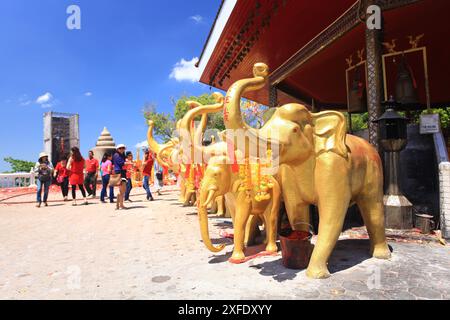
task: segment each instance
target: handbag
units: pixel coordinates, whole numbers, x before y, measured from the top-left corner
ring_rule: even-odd
[[[121,179],[121,175],[120,173],[118,174],[110,174],[109,187],[112,187],[120,185]]]
[[[58,175],[56,179],[57,183],[61,185],[64,181],[65,178],[60,175]]]

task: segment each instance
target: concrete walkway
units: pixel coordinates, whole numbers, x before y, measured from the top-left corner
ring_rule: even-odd
[[[234,265],[227,262],[232,249],[232,240],[220,239],[219,230],[230,226],[221,220],[210,218],[210,232],[216,243],[225,241],[228,245],[223,253],[211,254],[201,243],[195,208],[182,208],[177,201],[177,193],[172,191],[160,197],[154,202],[146,202],[143,195],[135,195],[128,211],[114,211],[114,204],[101,204],[96,200],[91,200],[91,205],[72,207],[69,203],[51,202],[49,207],[37,209],[33,204],[13,205],[0,204],[0,299],[7,299],[450,299],[450,247],[434,244],[390,243],[394,254],[390,261],[372,259],[368,255],[369,244],[367,240],[340,240],[330,262],[331,278],[324,280],[313,280],[306,278],[304,270],[288,270],[281,265],[281,256],[257,258],[241,265]],[[29,195],[14,200],[33,200],[33,196]],[[60,194],[51,194],[52,199],[58,198]]]

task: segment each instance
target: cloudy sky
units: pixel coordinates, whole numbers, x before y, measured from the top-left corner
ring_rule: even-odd
[[[197,83],[198,73],[194,65],[201,51],[220,4],[220,0],[169,0],[165,1],[141,0],[0,0],[0,71],[0,108],[1,112],[0,139],[0,172],[9,169],[2,159],[7,156],[34,161],[43,147],[43,113],[48,111],[75,113],[80,115],[81,148],[84,154],[94,145],[104,126],[109,129],[117,143],[124,143],[132,147],[145,139],[146,127],[141,110],[145,102],[156,102],[158,111],[172,112],[171,97],[178,97],[184,94],[194,95],[210,92],[209,87]],[[81,30],[71,30],[67,29],[67,8],[75,3],[81,9]]]

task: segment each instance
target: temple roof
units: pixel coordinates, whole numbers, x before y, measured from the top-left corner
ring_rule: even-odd
[[[347,61],[351,55],[353,65],[359,63],[358,52],[365,47],[365,23],[358,19],[363,13],[359,1],[351,0],[330,1],[326,0],[248,0],[244,1],[224,0],[205,45],[198,66],[201,72],[201,82],[226,91],[233,82],[252,75],[252,65],[257,62],[264,62],[269,65],[271,72],[270,78],[272,83],[278,85],[278,99],[281,104],[297,100],[310,105],[313,98],[318,104],[338,109],[344,109],[347,103],[346,75]],[[450,27],[447,22],[446,15],[450,9],[450,0],[382,0],[384,11],[384,42],[389,43],[395,40],[395,50],[402,51],[412,48],[411,40],[422,35],[418,47],[425,46],[426,50],[431,102],[438,105],[450,102],[450,92],[447,88],[446,77],[450,72],[450,47],[448,41],[450,37]],[[412,54],[407,58],[417,85],[422,88],[425,82],[425,73],[422,61]],[[269,104],[269,89],[248,93],[245,97],[263,104]],[[391,94],[395,73],[391,69],[395,67],[387,65],[387,91]],[[302,63],[290,71],[292,59],[303,58]],[[420,90],[419,95],[421,104],[426,104],[426,90]],[[326,47],[314,46],[325,40],[330,40]],[[383,53],[388,53],[387,45]]]

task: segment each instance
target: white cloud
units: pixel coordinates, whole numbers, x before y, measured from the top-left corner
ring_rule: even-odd
[[[146,148],[148,147],[148,143],[146,139],[145,141],[143,141],[139,143],[138,142],[135,146],[135,148]]]
[[[189,61],[187,61],[183,58],[175,64],[169,77],[179,82],[184,81],[197,82],[200,78],[200,71],[195,65],[198,61],[198,57],[194,57]]]
[[[46,93],[40,96],[36,99],[36,103],[42,105],[47,104],[53,99],[53,95],[49,92]]]
[[[94,94],[91,92],[86,92],[83,94],[87,97],[90,97]]]
[[[20,97],[19,97],[18,101],[20,106],[27,106],[31,105],[34,101],[30,100],[27,94],[24,94]]]
[[[194,21],[194,22],[198,24],[202,22],[203,22],[203,17],[197,14],[198,15],[195,15],[188,18]]]

